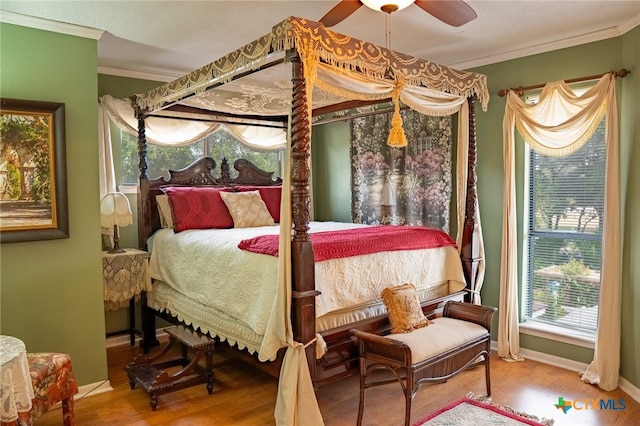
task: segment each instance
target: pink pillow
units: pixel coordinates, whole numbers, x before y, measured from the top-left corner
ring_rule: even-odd
[[[236,189],[241,192],[258,190],[262,199],[265,203],[269,212],[276,223],[280,222],[280,214],[281,196],[282,186],[240,186]]]
[[[233,220],[227,208],[220,195],[220,191],[226,190],[222,188],[195,187],[169,187],[162,189],[168,196],[173,213],[174,225],[174,231],[179,232],[190,229],[233,228]]]

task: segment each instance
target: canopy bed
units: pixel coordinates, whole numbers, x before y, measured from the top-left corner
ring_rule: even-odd
[[[259,335],[256,343],[241,332],[234,334],[233,325],[219,331],[215,325],[232,322],[233,314],[221,315],[213,325],[180,311],[175,305],[172,290],[158,286],[147,295],[151,315],[144,318],[145,345],[151,345],[154,338],[153,309],[164,310],[193,326],[256,354],[259,361],[280,360],[285,347],[276,412],[277,423],[293,423],[295,404],[284,398],[286,383],[299,380],[297,398],[304,398],[303,385],[326,383],[357,371],[357,349],[348,331],[355,328],[374,333],[389,327],[385,312],[347,323],[321,326],[316,322],[319,313],[332,311],[318,303],[320,276],[325,274],[319,269],[317,231],[327,231],[311,221],[310,148],[313,117],[358,106],[392,101],[397,114],[400,102],[424,114],[444,116],[458,113],[458,189],[456,196],[458,211],[458,236],[447,248],[454,251],[460,271],[458,278],[446,278],[448,291],[423,296],[424,312],[433,316],[449,299],[460,300],[465,296],[477,302],[483,273],[482,244],[477,207],[475,163],[476,159],[474,101],[478,99],[485,110],[489,99],[485,76],[453,69],[396,52],[328,30],[322,24],[300,18],[290,17],[272,28],[270,33],[191,73],[132,98],[138,122],[140,176],[138,212],[139,242],[141,247],[150,246],[152,264],[172,234],[184,239],[188,232],[161,229],[156,196],[166,192],[174,209],[180,196],[168,189],[195,185],[196,190],[217,190],[220,198],[230,198],[224,193],[261,191],[265,201],[265,188],[281,187],[280,204],[269,211],[275,220],[261,233],[277,234],[275,249],[279,254],[258,268],[277,280],[267,313],[256,322],[267,328],[249,330]],[[147,175],[146,150],[146,122],[161,117],[217,121],[239,131],[266,129],[271,134],[280,132],[288,153],[282,181],[242,160],[229,164],[223,159],[218,170],[218,159],[204,158],[187,169],[172,172],[169,178],[150,179]],[[404,134],[395,114],[389,143],[402,146]],[[157,276],[170,281],[169,256],[155,261]],[[244,227],[241,243],[256,237],[251,231],[262,227]],[[233,249],[245,257],[271,257],[239,250],[235,240]],[[450,283],[466,281],[466,292]],[[325,343],[316,357],[316,338]],[[209,274],[210,281],[225,281],[213,273]],[[443,258],[432,262],[442,265],[450,262]],[[237,176],[233,178],[229,167],[237,169]],[[181,250],[179,242],[173,252]]]

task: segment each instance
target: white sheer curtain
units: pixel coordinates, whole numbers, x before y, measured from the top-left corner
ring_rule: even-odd
[[[154,117],[147,117],[145,121],[145,135],[148,143],[161,146],[184,146],[200,140],[222,129],[226,130],[242,143],[248,146],[259,149],[278,149],[286,146],[286,129],[255,126],[240,124],[228,124],[212,122]],[[137,137],[138,131],[138,123],[131,102],[127,99],[119,99],[106,95],[99,98],[100,104],[110,119],[122,130],[129,134]],[[106,125],[108,130],[109,124],[107,120]]]
[[[601,292],[594,359],[582,377],[582,381],[597,384],[603,389],[612,390],[618,386],[620,355],[620,300],[621,244],[620,229],[622,220],[620,202],[619,153],[618,118],[615,79],[614,74],[606,74],[590,89],[581,96],[575,95],[568,85],[562,81],[550,83],[545,86],[536,105],[527,105],[512,91],[508,93],[503,125],[505,173],[502,259],[500,285],[498,356],[512,360],[519,360],[518,297],[515,185],[514,132],[515,127],[534,150],[544,155],[559,156],[567,155],[577,150],[589,140],[604,116],[606,121],[605,203],[602,248]]]

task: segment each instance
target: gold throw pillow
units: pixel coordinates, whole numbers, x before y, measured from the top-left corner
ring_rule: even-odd
[[[391,325],[391,333],[407,333],[419,328],[427,326],[432,322],[426,318],[421,308],[419,299],[414,284],[407,283],[402,285],[389,287],[385,288],[381,293],[381,297],[386,307]]]

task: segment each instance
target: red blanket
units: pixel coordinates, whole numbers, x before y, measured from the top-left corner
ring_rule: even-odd
[[[455,243],[448,234],[440,230],[421,227],[383,225],[343,230],[319,232],[310,234],[314,255],[316,261],[362,255],[385,251],[413,250],[451,246],[455,246]],[[278,256],[279,246],[279,235],[264,235],[240,241],[238,247],[243,250],[274,256]]]

